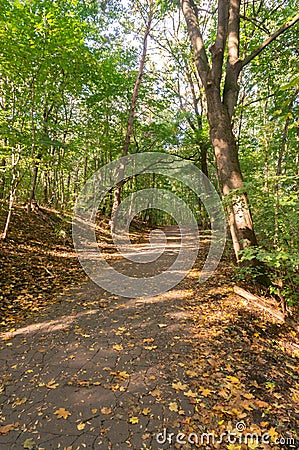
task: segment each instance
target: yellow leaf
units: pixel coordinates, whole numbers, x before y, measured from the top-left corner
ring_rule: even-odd
[[[96,414],[98,410],[96,408],[92,408],[94,409],[91,409],[92,414]]]
[[[25,397],[23,398],[17,398],[14,402],[12,406],[13,407],[21,405],[25,403],[25,401],[26,403],[28,399]]]
[[[56,415],[57,415],[57,419],[64,418],[62,419],[66,419],[72,414],[69,411],[64,408],[60,407],[62,408],[60,408],[53,413]]]
[[[150,408],[147,407],[142,410],[142,414],[146,416],[147,415],[150,413]]]
[[[272,440],[276,439],[279,436],[275,429],[276,428],[271,427],[269,431],[266,433],[271,436]]]
[[[86,424],[82,422],[78,424],[77,427],[77,428],[79,431],[84,429],[86,425]]]
[[[240,382],[240,381],[237,377],[231,376],[226,376],[226,379],[234,384],[239,384]]]
[[[281,394],[277,393],[273,393],[273,396],[278,399],[281,399],[283,396]]]
[[[260,425],[264,428],[266,428],[269,424],[269,422],[261,422]]]
[[[291,389],[293,392],[292,396],[292,400],[297,403],[299,403],[299,390]]]
[[[187,389],[188,386],[186,384],[182,384],[180,381],[176,383],[172,383],[172,388],[176,389],[177,390],[183,390]]]
[[[125,380],[125,379],[130,377],[130,376],[127,372],[123,371],[112,371],[114,372],[110,372],[110,374],[116,377],[120,380],[122,381]]]
[[[176,402],[172,402],[170,403],[169,404],[169,410],[174,412],[178,412],[178,404]]]
[[[150,436],[150,433],[146,433],[142,435],[142,440],[146,440],[146,439],[150,438],[151,434]]]
[[[152,396],[159,397],[160,397],[161,393],[161,389],[160,391],[158,388],[150,392]]]
[[[188,376],[192,378],[197,376],[198,375],[197,372],[196,372],[193,370],[187,370],[186,373]]]
[[[242,394],[244,398],[249,399],[247,400],[252,399],[254,398],[254,395],[250,393],[244,393],[246,394]]]
[[[201,386],[199,388],[203,396],[206,397],[210,395],[211,391],[210,389],[207,389]]]
[[[105,407],[101,408],[101,413],[107,415],[111,414],[112,413],[112,409],[108,407]]]
[[[237,446],[233,444],[229,444],[227,447],[228,450],[241,450],[241,446]]]
[[[53,379],[51,379],[46,385],[47,388],[50,389],[54,389],[58,387],[59,385],[59,383],[55,383],[55,380]]]
[[[123,350],[123,348],[122,344],[116,344],[111,347],[115,350],[119,351]]]
[[[130,423],[134,424],[138,424],[139,420],[138,417],[131,417],[129,420]]]
[[[144,346],[144,349],[149,350],[153,350],[157,348],[157,346],[155,345],[151,345],[153,346]]]
[[[195,398],[197,397],[197,394],[191,391],[191,389],[188,390],[190,391],[184,392],[184,394],[185,396]]]
[[[249,439],[247,442],[248,449],[253,450],[260,448],[260,444],[258,442],[254,442],[254,440],[252,441]]]

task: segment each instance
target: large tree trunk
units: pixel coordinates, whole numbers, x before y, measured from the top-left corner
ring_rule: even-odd
[[[226,108],[221,101],[220,95],[212,84],[206,91],[208,114],[208,120],[210,128],[210,135],[217,163],[217,166],[222,188],[222,192],[225,197],[225,202],[227,206],[228,221],[236,257],[239,261],[239,252],[244,249],[247,245],[256,245],[257,241],[255,235],[249,206],[246,194],[244,188],[242,175],[238,157],[238,152],[235,137],[232,131],[231,120]]]
[[[238,78],[241,70],[266,48],[269,44],[299,20],[299,14],[286,22],[277,30],[273,33],[250,54],[241,60],[239,56],[240,38],[240,8],[241,0],[218,0],[216,35],[214,44],[209,48],[212,58],[208,58],[198,18],[199,11],[194,0],[180,0],[181,9],[185,18],[189,37],[194,51],[194,61],[206,95],[208,119],[210,130],[210,135],[214,151],[223,192],[228,212],[228,220],[237,261],[239,261],[239,252],[249,245],[257,245],[247,198],[244,188],[238,156],[237,146],[233,132],[232,120],[238,97]],[[227,55],[226,65],[224,69],[224,54],[227,48]],[[222,90],[222,82],[224,78],[224,87]]]

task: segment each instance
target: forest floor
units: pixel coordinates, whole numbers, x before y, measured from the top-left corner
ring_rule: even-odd
[[[210,279],[202,285],[197,282],[200,267],[209,247],[209,238],[203,235],[198,260],[185,279],[168,292],[154,297],[131,299],[110,294],[89,281],[80,267],[71,243],[70,230],[71,218],[49,210],[28,214],[21,208],[16,208],[7,241],[0,244],[1,272],[0,397],[1,403],[0,426],[0,450],[25,449],[62,449],[66,450],[93,449],[133,449],[138,450],[188,448],[241,450],[246,449],[278,449],[299,448],[299,338],[295,330],[252,307],[234,292],[233,265],[226,255]],[[107,252],[114,252],[108,235],[108,225],[103,222],[101,230]],[[136,231],[135,242],[141,242],[147,235]],[[1,227],[6,216],[2,211],[0,218]],[[255,433],[250,440],[249,433]]]

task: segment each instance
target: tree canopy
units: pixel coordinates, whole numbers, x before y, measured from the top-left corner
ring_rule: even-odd
[[[71,210],[84,183],[101,166],[127,154],[147,151],[174,154],[193,161],[211,181],[223,199],[236,259],[242,267],[238,276],[260,277],[260,262],[269,271],[273,290],[276,285],[288,302],[297,302],[298,266],[298,180],[299,174],[298,135],[298,18],[296,1],[218,0],[201,3],[194,0],[162,1],[103,2],[72,0],[3,0],[0,7],[0,196],[2,203],[9,203],[9,214],[3,237],[7,235],[10,215],[16,202],[24,203],[31,209],[33,204]],[[189,201],[201,227],[209,227],[206,211],[196,197],[175,181],[144,174],[122,185],[122,197],[147,186],[168,188]],[[140,215],[152,224],[167,224],[170,218],[159,211],[147,210]],[[113,196],[109,195],[103,205],[103,214],[110,216],[113,206]],[[145,35],[148,39],[145,53]]]

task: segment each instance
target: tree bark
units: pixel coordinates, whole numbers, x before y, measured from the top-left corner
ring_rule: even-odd
[[[140,85],[142,80],[147,52],[147,44],[152,22],[153,16],[153,2],[154,1],[150,0],[149,8],[149,12],[144,36],[143,41],[143,45],[142,54],[139,66],[139,70],[133,91],[129,114],[126,131],[126,134],[122,150],[122,156],[126,156],[128,153],[132,135],[133,133],[133,126],[138,95]],[[112,231],[115,229],[114,218],[118,207],[121,201],[122,188],[124,184],[124,180],[118,183],[114,191],[113,198],[113,204],[112,208],[110,224]],[[120,172],[124,172],[124,168],[120,168]],[[119,174],[122,176],[122,173]]]
[[[234,249],[237,261],[239,262],[239,252],[249,245],[256,246],[257,241],[254,231],[253,224],[246,193],[244,189],[242,174],[239,162],[237,145],[233,131],[232,120],[238,97],[238,78],[243,67],[247,64],[262,51],[275,39],[299,19],[298,15],[286,23],[270,36],[247,57],[243,61],[239,59],[240,0],[218,0],[218,13],[215,43],[209,48],[211,55],[211,64],[207,55],[197,15],[198,11],[193,0],[180,0],[180,6],[186,21],[188,34],[194,51],[195,64],[203,85],[207,101],[207,113],[211,139],[218,168],[224,198],[227,205],[228,219]],[[227,46],[227,52],[226,69],[223,68],[224,58],[224,51]],[[222,93],[221,84],[224,74],[224,87]]]
[[[18,184],[19,184],[20,180],[20,176],[19,172],[17,168],[20,158],[20,148],[19,146],[16,152],[15,152],[13,148],[12,155],[12,162],[11,171],[12,173],[11,178],[10,188],[9,203],[8,212],[4,228],[3,233],[0,235],[2,240],[5,240],[7,236],[9,225],[11,220],[12,212],[16,194]]]

